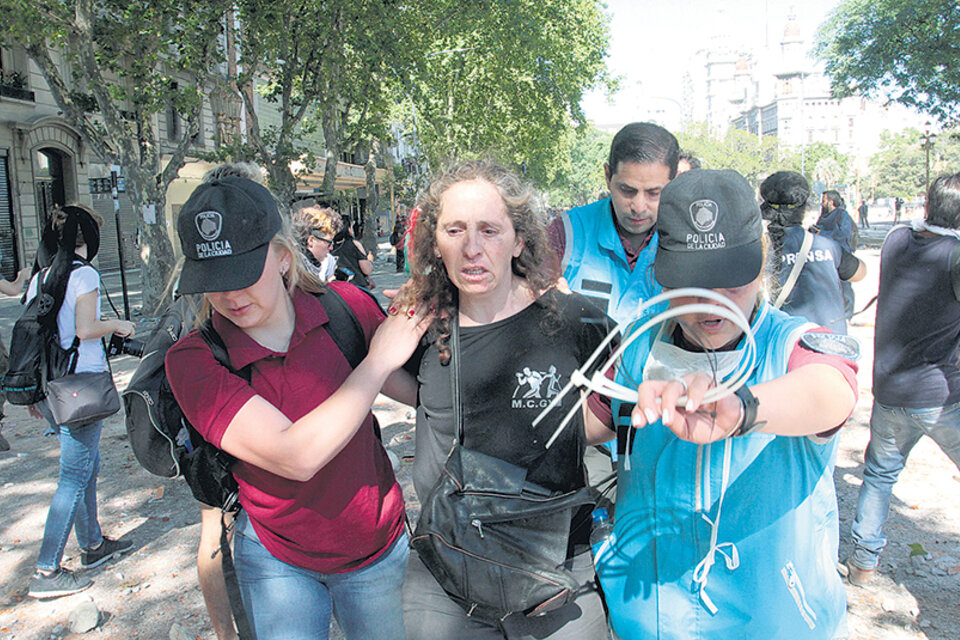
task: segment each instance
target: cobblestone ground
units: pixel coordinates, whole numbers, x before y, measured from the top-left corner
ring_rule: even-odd
[[[143,471],[132,457],[120,416],[110,419],[103,433],[103,463],[99,486],[101,518],[106,534],[134,541],[133,552],[90,572],[96,585],[81,594],[45,602],[25,598],[28,582],[38,550],[46,513],[56,482],[58,451],[56,440],[42,436],[43,426],[19,408],[10,408],[3,432],[14,448],[0,455],[0,513],[5,514],[0,529],[0,640],[48,640],[78,636],[70,631],[68,617],[82,603],[91,599],[101,611],[99,627],[83,635],[92,639],[153,640],[213,639],[195,577],[195,545],[199,530],[197,508],[182,480],[162,480]],[[880,580],[873,590],[848,587],[851,638],[866,640],[903,640],[909,638],[957,640],[960,636],[957,612],[960,599],[960,480],[957,470],[932,442],[920,442],[896,488],[887,532],[892,541],[882,560]],[[851,331],[865,343],[860,377],[861,397],[856,413],[842,433],[836,475],[841,518],[842,558],[849,551],[849,530],[862,474],[862,456],[869,434],[872,311],[860,316]],[[412,410],[381,397],[375,408],[383,427],[384,443],[401,457],[399,475],[414,518],[417,507],[410,480],[410,462],[414,450]],[[857,286],[859,306],[876,291],[876,250],[865,254],[873,274]],[[377,263],[376,282],[380,289],[403,280],[386,261]],[[115,360],[116,381],[122,389],[136,364],[131,358]],[[79,554],[73,539],[68,543],[65,566],[79,570]]]

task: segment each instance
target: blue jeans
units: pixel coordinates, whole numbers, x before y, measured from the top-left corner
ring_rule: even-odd
[[[47,517],[42,544],[36,566],[44,571],[58,570],[71,529],[75,529],[78,544],[82,549],[98,546],[103,539],[97,516],[96,486],[100,463],[99,441],[103,423],[99,421],[75,428],[56,425],[44,401],[35,406],[54,429],[58,430],[60,443],[60,463],[58,484]]]
[[[880,553],[887,542],[881,530],[888,514],[892,489],[905,465],[911,450],[923,435],[929,435],[950,459],[960,468],[960,403],[942,407],[911,409],[890,407],[874,402],[870,425],[871,437],[866,450],[863,485],[860,490],[856,516],[852,526],[852,538],[855,546],[851,562],[859,568],[868,570],[877,568]]]
[[[246,514],[242,512],[236,521],[234,554],[243,603],[258,640],[324,640],[328,638],[331,615],[335,615],[341,628],[349,640],[406,640],[402,611],[402,586],[408,558],[408,540],[405,532],[371,564],[359,569],[339,574],[324,574],[294,566],[277,559],[261,544]]]

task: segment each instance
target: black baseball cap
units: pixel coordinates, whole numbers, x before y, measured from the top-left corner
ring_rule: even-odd
[[[761,215],[753,189],[740,174],[732,170],[701,170],[682,173],[663,188],[660,199],[657,223],[659,242],[654,264],[656,280],[665,288],[676,288],[692,286],[706,288],[733,288],[749,284],[760,274],[763,262]]]
[[[242,290],[258,281],[262,273],[270,241],[281,228],[282,223],[276,200],[265,187],[249,179],[231,176],[200,185],[191,195],[181,209],[178,218],[178,231],[185,260],[179,283],[179,293],[185,294]]]

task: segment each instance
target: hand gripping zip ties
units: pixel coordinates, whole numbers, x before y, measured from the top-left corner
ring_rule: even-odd
[[[604,373],[620,360],[626,349],[638,338],[646,334],[652,328],[669,319],[692,313],[702,313],[718,316],[735,324],[744,332],[746,343],[743,355],[734,371],[706,392],[701,403],[712,403],[730,395],[745,384],[756,364],[757,351],[754,335],[748,319],[739,307],[727,297],[708,289],[694,288],[680,288],[664,292],[647,300],[638,309],[634,320],[619,324],[600,344],[583,365],[572,373],[568,383],[541,412],[531,424],[535,427],[553,409],[574,386],[627,402],[636,402],[638,390],[623,385],[607,378]],[[693,303],[671,307],[645,320],[644,312],[664,302],[689,297],[712,300],[720,304]],[[629,328],[625,338],[615,352],[590,377],[586,375],[609,344],[625,328]],[[584,399],[583,395],[564,418],[546,443],[546,449],[550,447],[580,409]],[[676,403],[679,408],[686,404],[686,396],[681,396]]]

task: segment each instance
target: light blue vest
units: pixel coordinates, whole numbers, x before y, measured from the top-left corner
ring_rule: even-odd
[[[614,536],[609,547],[598,555],[598,569],[615,631],[622,640],[657,638],[829,639],[846,637],[845,592],[836,568],[838,548],[838,513],[833,477],[837,440],[755,434],[700,446],[678,439],[659,422],[637,432],[631,455],[620,462]],[[807,325],[763,303],[754,321],[759,362],[747,384],[769,381],[786,373],[789,355]],[[639,381],[653,338],[642,337],[632,344],[623,359],[633,370],[617,374],[623,384],[627,374]],[[711,521],[718,522],[715,543],[711,544]],[[621,402],[613,401],[614,416],[619,416]]]
[[[618,323],[632,321],[641,302],[660,293],[662,289],[655,280],[652,267],[658,243],[658,236],[655,231],[647,246],[641,252],[633,269],[629,265],[623,245],[615,227],[610,198],[567,211],[562,217],[566,238],[564,255],[562,259],[563,274],[571,289],[582,294]]]

